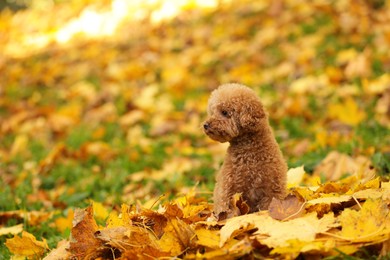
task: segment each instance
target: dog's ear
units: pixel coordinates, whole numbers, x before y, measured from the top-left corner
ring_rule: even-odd
[[[262,125],[262,121],[266,118],[266,114],[263,107],[261,103],[255,102],[257,103],[248,103],[244,106],[242,107],[242,111],[241,111],[239,120],[242,130],[247,132],[256,131],[260,129]]]

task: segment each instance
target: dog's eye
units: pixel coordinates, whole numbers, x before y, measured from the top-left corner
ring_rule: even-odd
[[[228,111],[224,110],[222,110],[221,113],[223,116],[228,117],[229,115]]]

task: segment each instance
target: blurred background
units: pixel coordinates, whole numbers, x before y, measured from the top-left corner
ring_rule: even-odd
[[[168,198],[196,187],[203,196],[210,197],[214,182],[214,176],[222,161],[227,145],[214,142],[204,135],[200,126],[206,115],[207,100],[211,91],[221,83],[238,82],[250,86],[257,92],[268,111],[275,134],[290,167],[305,165],[305,171],[317,177],[316,181],[335,180],[360,170],[370,169],[386,179],[390,169],[390,2],[383,0],[300,1],[296,0],[252,1],[207,0],[149,0],[145,1],[107,0],[2,0],[0,7],[0,212],[20,210],[55,212],[42,221],[43,228],[29,227],[36,236],[48,236],[51,247],[62,237],[67,237],[66,228],[53,228],[54,219],[68,216],[72,208],[87,206],[92,199],[114,209],[122,203],[152,205],[162,193]],[[1,225],[17,224],[20,219],[0,214]]]

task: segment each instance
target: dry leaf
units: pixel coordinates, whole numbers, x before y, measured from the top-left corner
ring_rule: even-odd
[[[189,248],[193,240],[195,232],[193,230],[190,226],[181,220],[175,218],[171,218],[168,222],[166,227],[164,229],[164,234],[158,242],[159,245],[164,252],[169,252],[173,256],[177,256],[181,254],[185,249]]]
[[[295,187],[300,185],[303,180],[304,175],[305,173],[304,166],[299,166],[301,167],[292,168],[288,170],[287,175],[287,187],[290,188]]]
[[[366,113],[358,107],[358,106],[355,101],[351,98],[347,98],[342,104],[332,104],[328,106],[329,115],[331,118],[336,119],[340,121],[349,125],[356,126],[366,118]]]
[[[352,198],[352,196],[350,195],[340,195],[336,196],[325,196],[320,198],[307,201],[307,205],[326,204],[338,204],[344,202],[350,201]]]
[[[144,255],[159,257],[167,256],[167,253],[162,252],[158,244],[156,239],[151,232],[146,229],[139,227],[134,226],[132,227],[119,227],[109,228],[102,230],[96,232],[96,237],[104,242],[105,244],[117,249],[123,254],[130,254],[138,257],[136,258],[138,259]]]
[[[7,246],[11,253],[15,254],[17,256],[27,257],[29,259],[39,258],[42,257],[45,252],[49,249],[47,243],[45,239],[42,240],[44,241],[37,241],[35,237],[31,234],[25,231],[23,231],[21,237],[17,236],[12,237],[14,238],[8,239],[6,240],[5,245]]]
[[[56,249],[52,250],[45,258],[42,259],[47,260],[54,260],[65,259],[69,259],[71,258],[71,254],[68,250],[70,246],[70,242],[65,240],[60,240],[62,241],[58,242]]]
[[[232,237],[234,237],[235,233],[239,232],[241,233],[244,231],[250,230],[254,228],[255,227],[255,223],[261,222],[266,220],[269,218],[266,214],[262,213],[251,213],[253,214],[244,215],[236,217],[231,218],[227,220],[225,225],[221,228],[220,235],[220,247],[221,247]]]
[[[232,215],[235,216],[247,214],[250,210],[250,208],[246,202],[246,201],[243,200],[242,195],[242,194],[237,193],[235,194],[234,194],[231,200],[232,210]],[[229,215],[228,217],[230,217]]]
[[[74,217],[74,214],[73,209],[69,209],[68,212],[67,217],[61,217],[56,219],[55,221],[55,225],[58,230],[62,233],[66,230],[68,229],[71,230],[72,226],[73,228],[72,221]]]
[[[104,207],[102,203],[98,202],[92,201],[92,204],[94,215],[98,220],[105,220],[109,215],[109,214],[108,210]]]
[[[336,226],[336,220],[334,217],[333,213],[326,214],[320,219],[318,219],[316,214],[311,213],[305,215],[302,217],[283,222],[278,221],[268,217],[258,222],[257,219],[255,226],[259,229],[254,234],[259,242],[266,245],[271,248],[284,247],[289,245],[289,241],[294,240],[294,239],[307,242],[311,242],[315,240],[317,234],[325,232],[331,228]],[[267,234],[266,238],[263,237]]]
[[[304,212],[304,202],[299,201],[299,200],[296,196],[292,195],[288,195],[284,200],[281,200],[274,198],[272,200],[269,207],[269,215],[273,218],[277,220],[281,220],[292,219],[300,217]]]
[[[74,214],[73,227],[71,231],[70,248],[70,252],[74,255],[81,257],[92,257],[97,254],[96,249],[103,243],[95,238],[95,232],[99,229],[93,217],[93,210],[92,205],[84,210],[80,209],[76,209]]]
[[[23,230],[23,224],[17,224],[19,225],[15,225],[10,227],[0,227],[0,236],[11,234],[15,235],[22,232]]]
[[[390,219],[388,218],[389,210],[386,203],[382,202],[381,200],[377,200],[369,199],[363,204],[362,208],[358,211],[351,209],[345,209],[338,218],[340,222],[342,228],[338,235],[347,240],[354,242],[365,242],[374,241],[383,237],[390,236]]]
[[[218,249],[220,244],[220,237],[219,230],[213,230],[201,228],[195,230],[195,234],[196,234],[198,240],[195,242],[199,245],[206,246],[204,247],[209,247],[214,249]]]

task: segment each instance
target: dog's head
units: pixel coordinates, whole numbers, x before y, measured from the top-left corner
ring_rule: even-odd
[[[209,118],[203,124],[204,131],[211,139],[221,142],[227,142],[241,135],[253,133],[258,131],[262,128],[262,123],[266,118],[266,114],[260,101],[255,92],[251,89],[243,85],[237,84],[226,84],[222,85],[212,92],[208,104],[208,114]]]

